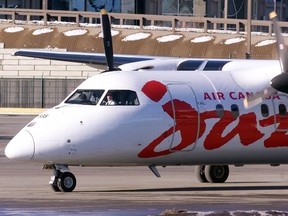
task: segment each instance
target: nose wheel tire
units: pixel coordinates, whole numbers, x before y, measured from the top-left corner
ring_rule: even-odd
[[[229,169],[228,165],[209,165],[205,166],[205,176],[207,179],[209,183],[224,183],[227,179],[229,175]]]
[[[51,184],[51,189],[55,192],[60,192],[61,191],[57,185],[55,185]]]
[[[76,179],[74,175],[72,173],[68,172],[63,172],[65,173],[61,173],[58,178],[57,183],[58,188],[63,192],[71,192],[75,189],[76,185]]]

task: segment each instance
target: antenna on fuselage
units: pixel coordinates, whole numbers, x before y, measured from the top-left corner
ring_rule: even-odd
[[[109,17],[106,10],[102,8],[101,13],[101,23],[103,38],[103,42],[106,60],[107,65],[107,69],[105,72],[118,70],[120,69],[114,68],[113,51],[113,46],[111,32],[111,27]]]

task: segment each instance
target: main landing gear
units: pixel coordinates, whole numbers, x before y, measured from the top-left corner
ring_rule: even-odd
[[[70,172],[68,166],[64,165],[53,165],[52,170],[53,168],[53,174],[49,183],[51,186],[52,190],[53,190],[56,192],[62,191],[63,192],[71,192],[75,189],[76,185],[76,179],[74,175]]]
[[[205,183],[224,183],[227,179],[229,175],[229,169],[228,165],[199,165],[201,166],[197,166],[195,170],[196,176],[199,181]]]

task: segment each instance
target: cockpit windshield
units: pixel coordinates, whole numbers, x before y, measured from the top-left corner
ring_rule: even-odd
[[[108,90],[106,94],[103,98],[101,102],[101,105],[113,105],[132,106],[136,106],[140,105],[137,95],[135,91],[127,90]],[[65,102],[66,103],[71,104],[92,105],[97,105],[105,90],[91,90],[79,89],[73,93]]]
[[[99,101],[99,100],[104,92],[104,90],[88,90],[78,89],[74,94],[65,101],[65,103],[74,104],[92,105],[96,105]]]
[[[135,91],[127,90],[109,90],[103,99],[101,103],[101,105],[108,105],[133,106],[137,106],[140,104],[136,93]]]

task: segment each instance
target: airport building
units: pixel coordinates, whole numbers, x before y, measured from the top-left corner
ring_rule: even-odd
[[[77,86],[85,79],[98,73],[99,69],[81,63],[63,62],[38,59],[29,59],[19,56],[10,56],[19,48],[34,48],[58,48],[72,51],[103,52],[102,42],[95,35],[100,34],[101,28],[89,28],[85,37],[73,36],[66,36],[63,32],[75,30],[75,26],[63,26],[54,31],[38,35],[31,34],[44,27],[36,25],[14,25],[3,22],[0,29],[0,79],[0,107],[25,107],[46,108],[54,106],[60,102]],[[0,8],[17,8],[28,9],[47,10],[90,11],[98,11],[103,8],[111,12],[118,13],[147,14],[185,16],[180,18],[199,17],[209,17],[224,18],[224,5],[227,4],[227,18],[246,19],[247,0],[144,0],[47,0],[0,0]],[[149,30],[144,31],[150,36],[144,40],[123,42],[123,38],[138,31],[131,29],[120,29],[121,33],[114,36],[115,44],[115,53],[185,57],[210,58],[245,58],[246,50],[244,35],[208,34],[201,35],[197,32],[173,32]],[[266,20],[270,11],[276,6],[279,17],[286,21],[286,0],[277,1],[269,0],[251,0],[253,19]],[[266,46],[256,46],[261,40],[271,39],[270,36],[256,36],[253,40],[252,54],[253,58],[268,59],[275,59],[277,54],[273,43]],[[166,37],[169,33],[180,38],[174,41],[158,42],[158,38]],[[191,41],[196,38],[207,38],[208,35],[209,40],[201,43]],[[240,42],[230,44],[221,43],[227,40],[236,39]],[[53,25],[43,29],[54,30]],[[16,26],[21,31],[14,31]],[[11,27],[12,31],[5,31]],[[258,31],[264,31],[261,27]],[[141,53],[138,52],[141,46]],[[158,47],[152,50],[151,47]]]
[[[103,8],[110,12],[123,13],[148,14],[168,15],[185,16],[192,16],[224,18],[225,9],[225,4],[227,4],[227,18],[246,19],[247,0],[108,0],[32,0],[0,0],[0,7],[5,8],[12,8],[19,7],[17,8],[38,9],[60,10],[81,11],[99,11]],[[260,20],[264,20],[268,19],[268,14],[273,10],[277,10],[280,20],[288,20],[287,6],[288,0],[251,0],[253,19]]]

